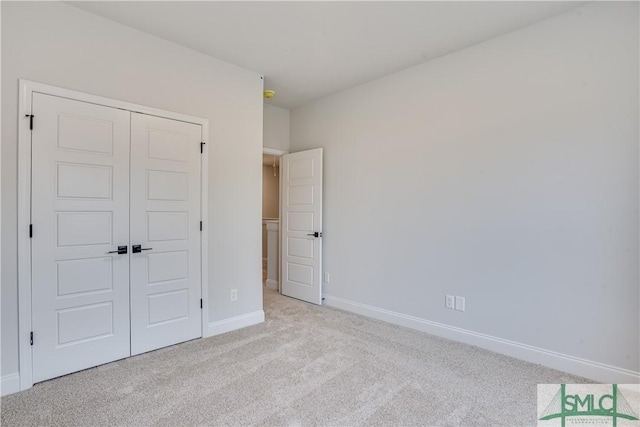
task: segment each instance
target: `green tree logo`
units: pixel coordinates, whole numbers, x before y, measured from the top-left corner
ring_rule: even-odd
[[[539,420],[543,421],[560,418],[562,427],[565,427],[566,419],[570,417],[587,417],[592,416],[612,418],[613,427],[617,427],[617,420],[620,418],[634,421],[638,420],[638,416],[618,388],[617,384],[613,384],[611,394],[567,394],[566,389],[566,384],[561,384],[560,388],[546,408]]]

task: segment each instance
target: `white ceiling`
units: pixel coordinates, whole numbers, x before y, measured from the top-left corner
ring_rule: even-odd
[[[266,2],[183,2],[129,1],[101,2],[69,2],[69,4],[209,55],[265,75],[265,88],[276,90],[276,97],[267,102],[277,106],[291,108],[512,31],[580,5],[583,2],[488,2],[482,1],[460,2],[360,2]]]

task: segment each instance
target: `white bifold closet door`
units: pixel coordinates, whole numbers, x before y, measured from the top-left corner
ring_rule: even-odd
[[[32,135],[32,281],[33,381],[37,382],[201,336],[200,205],[200,152],[201,126],[43,94],[35,93],[32,105],[35,123]]]

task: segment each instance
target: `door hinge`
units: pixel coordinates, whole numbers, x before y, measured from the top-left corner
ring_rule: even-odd
[[[206,144],[205,142],[201,142],[200,145],[201,153],[203,153],[204,149],[204,145]]]
[[[30,345],[33,346],[33,332],[30,332]]]
[[[29,238],[32,238],[33,236],[33,228],[32,224],[29,224]]]
[[[29,126],[30,130],[33,130],[33,123],[34,115],[30,114],[24,115],[30,119]]]
[[[204,230],[203,229],[203,223],[201,220],[199,226],[200,227],[200,231]]]
[[[203,306],[203,299],[200,299],[200,307],[202,310]]]

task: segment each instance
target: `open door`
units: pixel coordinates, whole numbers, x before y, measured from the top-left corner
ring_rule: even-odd
[[[308,302],[320,305],[322,300],[321,276],[322,270],[322,167],[323,148],[284,155],[281,160],[282,187],[281,198],[282,205],[281,216],[282,225],[281,230],[281,254],[282,294]]]

